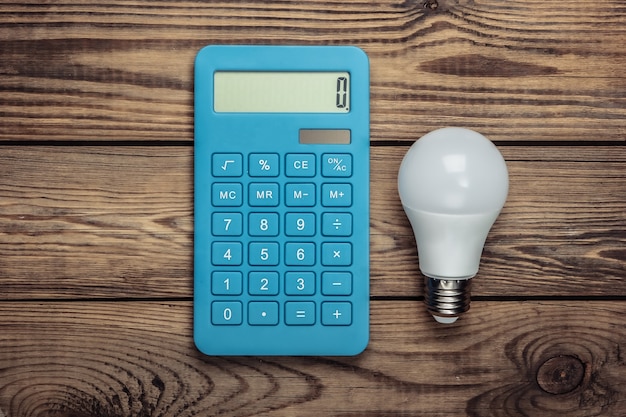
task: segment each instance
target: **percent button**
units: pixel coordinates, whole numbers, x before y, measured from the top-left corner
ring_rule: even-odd
[[[274,177],[279,175],[279,158],[278,154],[264,153],[250,153],[248,169],[249,175],[253,177]]]

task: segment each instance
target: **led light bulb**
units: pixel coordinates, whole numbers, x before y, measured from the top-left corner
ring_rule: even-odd
[[[398,188],[401,202],[415,234],[420,268],[425,277],[425,301],[428,310],[439,323],[454,323],[459,315],[469,309],[471,279],[478,271],[484,244],[488,233],[504,205],[508,192],[508,173],[505,161],[493,143],[479,133],[463,128],[449,127],[433,131],[423,136],[412,145],[403,159],[398,173]]]

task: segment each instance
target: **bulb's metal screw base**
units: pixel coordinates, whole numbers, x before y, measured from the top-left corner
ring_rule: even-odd
[[[429,312],[440,322],[452,322],[455,320],[445,320],[458,317],[461,314],[469,310],[470,304],[470,297],[471,279],[454,280],[452,279],[438,279],[429,277],[425,277],[425,303]]]

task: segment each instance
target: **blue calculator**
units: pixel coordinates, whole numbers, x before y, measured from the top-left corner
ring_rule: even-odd
[[[215,46],[204,47],[197,55],[195,64],[194,241],[194,339],[199,351],[209,355],[355,355],[365,350],[369,337],[369,60],[360,48],[345,46]]]

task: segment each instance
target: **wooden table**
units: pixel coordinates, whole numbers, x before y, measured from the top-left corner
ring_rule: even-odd
[[[623,1],[514,1],[486,0],[208,2],[131,1],[1,2],[0,16],[0,416],[433,416],[626,416],[626,6]],[[192,337],[193,58],[202,46],[215,43],[328,45],[350,44],[362,47],[371,59],[371,343],[358,357],[206,357],[194,348]],[[506,206],[487,239],[479,274],[474,279],[472,309],[454,325],[437,325],[425,311],[414,239],[395,190],[400,160],[412,142],[430,130],[451,125],[473,128],[493,140],[506,158],[510,173],[510,193]]]

